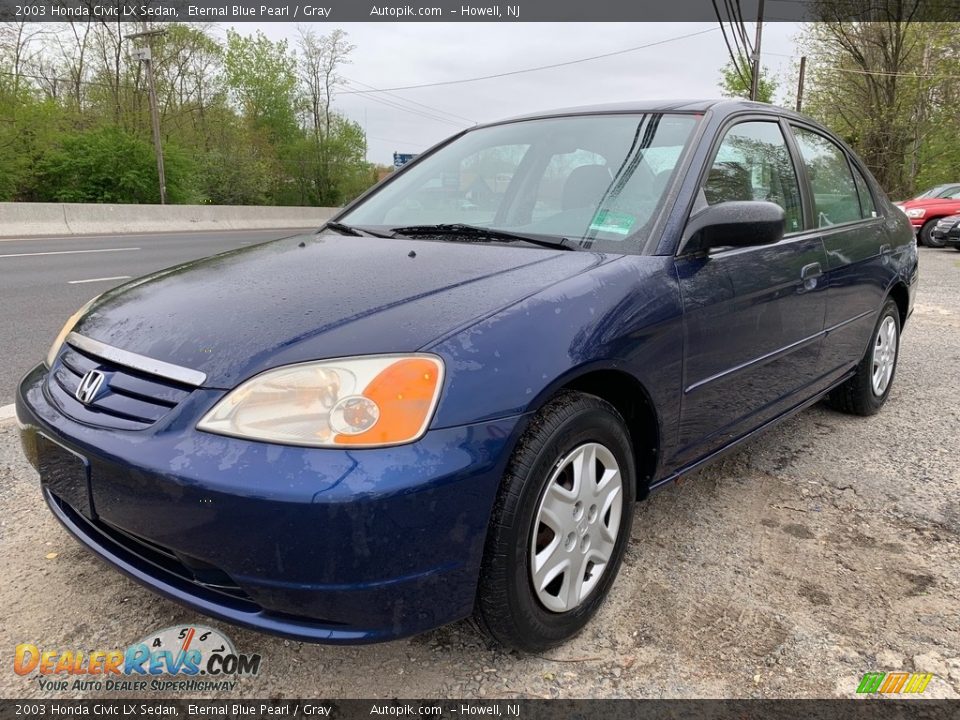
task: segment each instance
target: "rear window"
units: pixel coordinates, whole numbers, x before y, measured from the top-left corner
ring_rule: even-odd
[[[845,153],[832,141],[820,134],[801,127],[794,126],[793,132],[806,168],[814,198],[815,224],[819,229],[862,219],[860,197]]]
[[[859,196],[861,209],[861,217],[866,218],[876,217],[877,215],[875,204],[867,182],[863,175],[859,171],[856,167],[852,167],[855,181]]]

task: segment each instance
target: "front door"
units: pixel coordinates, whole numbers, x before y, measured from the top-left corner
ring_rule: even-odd
[[[684,307],[684,379],[676,462],[685,465],[765,422],[802,399],[804,393],[817,383],[825,308],[825,271],[827,263],[821,237],[805,227],[798,177],[779,122],[772,118],[744,120],[725,131],[701,192],[701,205],[740,200],[765,200],[783,206],[786,218],[785,237],[774,245],[742,248],[715,248],[705,254],[678,255],[676,265]]]

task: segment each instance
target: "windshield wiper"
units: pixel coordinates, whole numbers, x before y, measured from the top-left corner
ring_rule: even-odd
[[[458,223],[449,224],[421,225],[393,228],[394,235],[411,236],[438,236],[445,239],[459,237],[481,242],[524,242],[542,247],[560,250],[575,250],[567,238],[559,238],[555,240],[550,240],[540,237],[489,228]]]
[[[342,234],[351,236],[360,237],[364,235],[385,238],[389,238],[393,236],[373,231],[369,229],[357,226],[352,226],[339,222],[333,221],[325,223],[324,229],[329,229]]]

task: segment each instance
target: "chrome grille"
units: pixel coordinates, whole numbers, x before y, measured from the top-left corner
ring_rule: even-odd
[[[193,389],[189,386],[163,377],[155,376],[94,355],[72,345],[68,342],[60,352],[48,378],[47,387],[51,398],[65,414],[84,423],[114,429],[136,430],[145,428],[157,422],[187,397]],[[79,401],[75,395],[84,375],[92,369],[104,374],[103,390],[88,404]]]

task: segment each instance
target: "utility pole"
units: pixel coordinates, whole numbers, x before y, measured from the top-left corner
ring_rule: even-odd
[[[147,38],[147,46],[133,49],[133,56],[144,64],[146,78],[148,87],[149,103],[151,115],[152,132],[156,158],[159,184],[160,204],[166,205],[166,190],[165,175],[160,128],[159,110],[154,78],[151,47],[148,39],[165,33],[165,29],[157,29],[144,31],[139,33],[127,35],[127,39]]]
[[[930,100],[930,84],[929,80],[930,70],[930,45],[924,45],[922,59],[922,79],[918,79],[918,85],[919,95],[916,107],[914,130],[914,135],[910,159],[910,187],[914,187],[919,171],[919,159],[922,140],[920,129],[925,121]]]
[[[758,0],[758,10],[754,48],[754,52],[752,60],[752,65],[750,99],[756,102],[759,89],[760,67],[761,67],[760,60],[764,6],[764,0]]]
[[[807,56],[802,56],[800,60],[798,83],[796,102],[796,111],[801,113],[802,107],[802,99],[804,88],[805,73]]]

